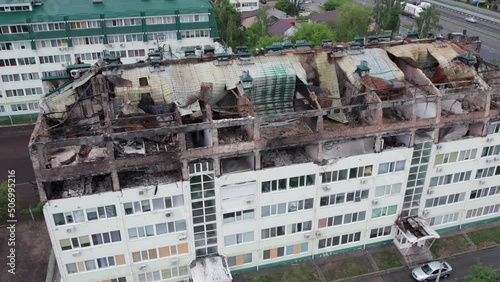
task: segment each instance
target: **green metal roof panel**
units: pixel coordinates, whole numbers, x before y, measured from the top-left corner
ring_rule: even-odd
[[[108,18],[140,17],[142,12],[147,16],[174,14],[177,9],[180,14],[199,13],[207,13],[212,7],[208,0],[150,0],[146,1],[138,0],[103,0],[103,3],[93,4],[92,0],[84,0],[72,1],[66,5],[61,5],[59,0],[43,0],[43,6],[33,6],[33,11],[3,12],[0,18],[0,25],[9,24],[17,24],[26,23],[26,19],[31,19],[31,22],[51,22],[62,21],[66,17],[70,20],[99,19],[101,14]],[[12,1],[0,0],[0,3],[9,3]]]

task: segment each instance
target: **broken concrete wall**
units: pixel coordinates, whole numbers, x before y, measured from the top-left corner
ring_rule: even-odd
[[[362,139],[347,141],[341,143],[325,142],[322,149],[323,159],[336,159],[348,157],[358,155],[368,154],[374,152],[375,144],[375,138],[365,138]]]

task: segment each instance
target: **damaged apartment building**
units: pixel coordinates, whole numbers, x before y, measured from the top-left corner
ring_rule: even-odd
[[[500,206],[500,115],[499,70],[481,64],[481,59],[456,42],[427,39],[407,44],[386,44],[372,48],[361,48],[355,44],[315,47],[302,43],[292,48],[286,44],[269,45],[266,53],[252,56],[242,48],[235,54],[220,53],[169,61],[154,58],[144,63],[132,64],[99,63],[81,72],[46,96],[40,103],[41,110],[29,146],[37,183],[51,240],[62,281],[230,281],[235,273],[389,243],[394,244],[411,264],[428,259],[430,245],[442,231],[498,219]]]

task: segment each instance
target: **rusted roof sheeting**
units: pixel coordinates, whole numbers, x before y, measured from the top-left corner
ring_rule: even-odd
[[[360,83],[365,86],[372,90],[393,90],[400,89],[404,88],[404,83],[400,81],[394,80],[387,80],[380,78],[375,77],[368,75],[366,75],[360,79]]]

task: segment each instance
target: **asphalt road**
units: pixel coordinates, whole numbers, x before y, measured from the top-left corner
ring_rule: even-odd
[[[38,195],[34,187],[33,183],[35,179],[30,158],[29,157],[28,145],[30,136],[34,126],[17,126],[13,127],[0,127],[0,181],[6,180],[8,175],[8,170],[14,169],[16,172],[16,194],[20,202],[21,208],[35,207],[39,200]]]
[[[452,266],[453,270],[451,276],[447,279],[441,279],[440,281],[447,282],[454,281],[452,282],[464,281],[464,277],[470,274],[470,267],[479,262],[494,268],[499,272],[500,268],[500,260],[497,258],[500,251],[500,247],[492,248],[450,258],[445,260]],[[370,275],[362,278],[345,280],[350,282],[361,281],[371,281],[396,282],[413,281],[411,274],[411,270],[407,268],[403,268],[380,275]]]
[[[479,19],[477,23],[469,23],[465,21],[465,15],[464,15],[440,8],[436,8],[440,13],[441,18],[440,23],[443,28],[441,32],[444,35],[451,32],[461,32],[466,29],[468,35],[478,36],[482,42],[482,48],[481,46],[480,56],[487,61],[495,60],[500,60],[500,26]],[[401,25],[414,25],[414,19],[405,16],[401,16]],[[373,0],[354,0],[355,2],[373,7],[374,3]]]

